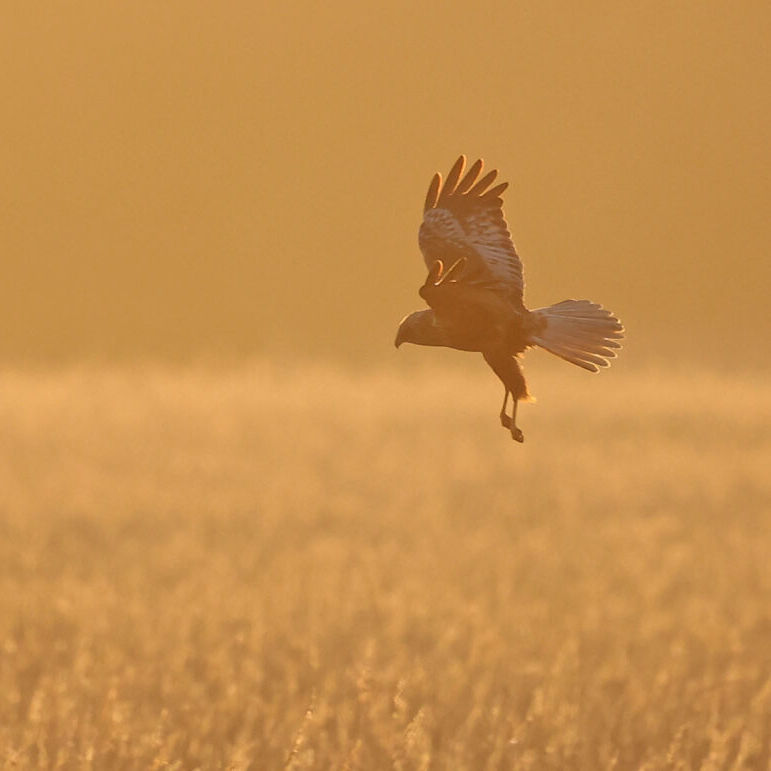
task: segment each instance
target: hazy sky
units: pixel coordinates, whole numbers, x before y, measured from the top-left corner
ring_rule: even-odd
[[[629,328],[629,356],[722,357],[739,353],[760,362],[768,350],[771,228],[771,5],[766,2],[474,2],[415,3],[131,1],[77,0],[65,3],[20,2],[4,12],[0,48],[4,111],[0,153],[3,179],[0,233],[4,271],[0,290],[0,360],[57,357],[255,352],[330,354],[371,360],[393,356],[394,329],[402,314],[420,306],[417,290],[425,275],[415,239],[425,191],[434,170],[447,171],[459,153],[483,157],[512,183],[505,197],[506,216],[525,265],[526,300],[532,307],[575,296],[597,300],[616,311]]]

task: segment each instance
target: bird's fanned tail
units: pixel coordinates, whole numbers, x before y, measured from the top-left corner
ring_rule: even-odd
[[[538,331],[530,336],[530,342],[580,367],[592,372],[597,372],[600,367],[607,367],[621,345],[620,341],[623,337],[624,329],[619,320],[609,311],[587,300],[566,300],[548,307],[531,311],[539,320]]]

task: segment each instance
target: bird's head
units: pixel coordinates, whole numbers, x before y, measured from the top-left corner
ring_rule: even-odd
[[[433,310],[428,309],[411,313],[404,317],[398,327],[395,343],[397,348],[403,343],[411,343],[419,345],[438,346],[447,345],[447,338],[445,330],[437,323]]]

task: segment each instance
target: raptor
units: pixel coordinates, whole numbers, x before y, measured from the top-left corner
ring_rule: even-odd
[[[409,314],[399,324],[395,342],[397,349],[402,342],[480,352],[506,388],[499,419],[515,441],[522,442],[525,436],[516,424],[517,404],[530,396],[520,364],[521,353],[536,345],[592,373],[608,366],[621,344],[625,328],[611,312],[588,300],[565,300],[544,308],[529,310],[524,303],[524,284],[522,263],[513,244],[503,213],[501,196],[509,183],[495,184],[497,170],[483,174],[483,160],[478,160],[466,170],[466,157],[460,156],[443,182],[440,173],[433,177],[425,200],[423,220],[419,230],[419,245],[429,273],[419,293],[429,307]],[[510,395],[513,403],[511,415],[506,412]]]

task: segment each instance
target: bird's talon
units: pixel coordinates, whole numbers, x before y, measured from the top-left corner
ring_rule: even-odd
[[[524,436],[522,431],[518,427],[514,426],[511,430],[512,439],[523,444],[524,440]]]

